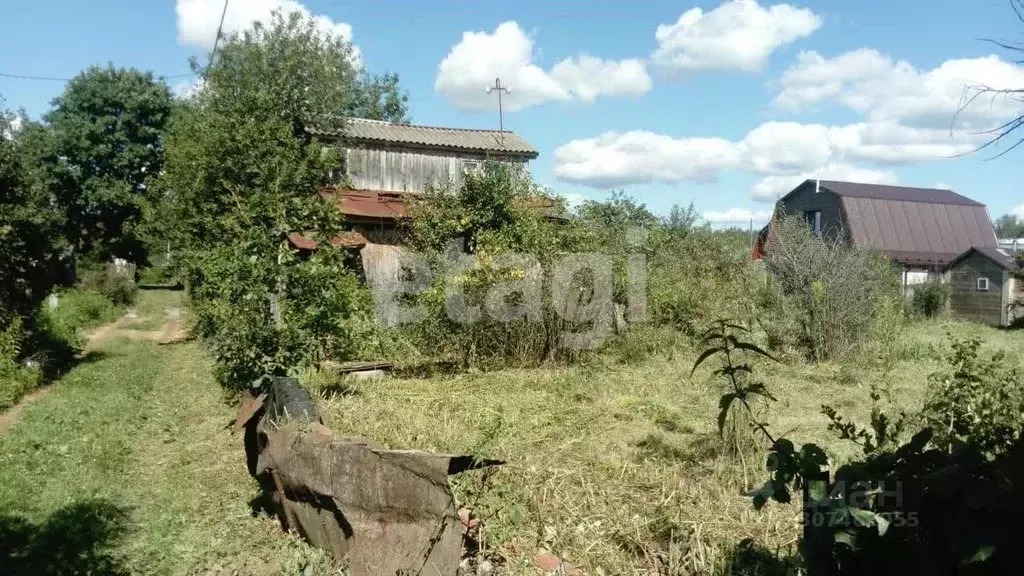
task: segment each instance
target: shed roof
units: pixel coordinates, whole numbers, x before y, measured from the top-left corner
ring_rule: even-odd
[[[347,118],[340,128],[326,127],[309,128],[309,133],[316,135],[343,138],[358,142],[400,144],[424,147],[473,151],[536,158],[539,154],[537,150],[516,133],[509,131],[453,128],[394,123],[367,119]]]
[[[329,240],[331,245],[337,248],[361,248],[367,244],[368,240],[360,233],[356,231],[343,231]],[[319,244],[317,241],[298,233],[290,233],[287,238],[292,247],[299,250],[314,250]]]
[[[971,247],[996,248],[995,232],[985,205],[949,190],[830,181],[819,181],[820,189],[838,195],[845,217],[844,224],[854,245],[878,249],[897,262],[911,265],[944,266]],[[805,186],[813,186],[816,181],[808,180],[782,200]]]
[[[369,190],[343,189],[334,189],[324,192],[329,195],[333,195],[337,200],[340,211],[348,218],[363,218],[387,220],[398,220],[408,215],[408,207],[406,203],[406,197],[415,197],[418,193],[405,193]],[[528,202],[543,211],[545,217],[552,220],[567,220],[560,204],[551,198],[539,197],[531,197]]]
[[[987,247],[971,247],[963,253],[954,258],[948,265],[949,268],[954,267],[963,260],[974,253],[978,253],[992,261],[1005,270],[1016,270],[1018,267],[1016,261],[1007,254],[995,248]]]

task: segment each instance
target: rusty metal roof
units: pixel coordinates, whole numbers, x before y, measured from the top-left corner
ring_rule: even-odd
[[[336,198],[341,212],[347,217],[356,217],[393,220],[402,218],[407,215],[406,207],[402,193],[371,190],[344,189],[330,191]]]
[[[343,231],[330,240],[331,245],[337,248],[361,248],[367,244],[368,240],[360,233],[356,231]],[[314,250],[319,244],[318,242],[298,233],[292,233],[288,235],[288,240],[292,247],[301,250]]]
[[[451,128],[406,124],[400,124],[383,121],[350,118],[344,120],[341,128],[316,127],[307,129],[311,134],[343,138],[359,142],[402,144],[422,147],[463,150],[536,158],[539,154],[537,150],[516,133],[509,131]]]

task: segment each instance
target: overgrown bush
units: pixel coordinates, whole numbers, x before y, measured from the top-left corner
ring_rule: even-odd
[[[766,247],[765,264],[770,277],[767,288],[774,294],[761,300],[776,305],[764,311],[767,322],[783,325],[794,324],[799,331],[782,338],[790,345],[800,350],[811,360],[823,361],[837,358],[873,334],[881,300],[892,295],[898,291],[898,279],[894,268],[887,258],[877,252],[847,245],[839,238],[817,238],[801,218],[793,216],[778,217],[773,223]],[[792,320],[785,318],[792,313]]]
[[[340,38],[321,34],[313,19],[294,13],[286,17],[276,12],[269,22],[228,38],[209,69],[204,71],[205,87],[181,106],[167,141],[166,181],[171,194],[164,207],[174,225],[166,232],[180,252],[175,259],[189,288],[199,334],[209,339],[216,361],[216,373],[222,384],[234,388],[259,387],[267,376],[302,369],[326,357],[345,361],[373,340],[361,333],[369,325],[370,299],[336,249],[327,242],[341,227],[341,216],[332,202],[320,194],[341,162],[339,156],[310,137],[308,128],[334,122],[334,115],[345,108],[354,90],[355,72],[351,65],[352,46]],[[301,257],[290,248],[287,237],[298,232],[322,243],[311,258]]]
[[[41,381],[41,370],[37,367],[25,366],[21,360],[22,347],[24,336],[20,318],[14,320],[4,328],[0,330],[0,412],[16,403],[23,395],[39,385]]]
[[[952,293],[952,287],[938,279],[931,279],[915,287],[912,299],[912,306],[915,313],[926,318],[934,318],[946,312]]]
[[[57,305],[52,308],[48,302],[44,302],[38,314],[38,327],[41,332],[45,332],[48,339],[57,342],[65,342],[74,347],[80,346],[83,341],[82,330],[102,324],[115,321],[122,314],[122,308],[101,293],[79,288],[75,288],[56,293]]]
[[[751,418],[752,426],[770,446],[766,468],[769,478],[752,496],[756,510],[772,500],[785,504],[802,495],[804,534],[800,547],[807,574],[1017,574],[1024,568],[1024,560],[1018,552],[1014,529],[1022,501],[1024,442],[1020,435],[1022,423],[1021,372],[1001,353],[979,360],[977,340],[956,341],[948,361],[951,371],[933,375],[934,395],[923,412],[925,427],[912,431],[913,419],[903,412],[893,418],[880,408],[881,394],[873,387],[870,426],[863,427],[843,418],[835,409],[823,405],[822,412],[830,421],[829,430],[863,448],[863,458],[845,464],[830,474],[830,458],[820,446],[810,442],[798,448],[790,439],[772,436],[766,422],[757,418],[750,404],[755,399],[774,401],[770,391],[752,376],[752,364],[739,358],[742,353],[769,356],[762,349],[737,337],[741,328],[722,321],[708,332],[706,347],[694,367],[717,355],[724,361],[715,374],[732,383],[720,401],[719,430],[724,431],[729,414],[740,409]]]
[[[134,301],[138,292],[138,287],[132,278],[116,271],[112,265],[108,263],[87,262],[79,266],[79,283],[84,289],[101,294],[115,304],[122,307],[130,306]]]
[[[947,359],[948,369],[930,375],[928,393],[923,415],[936,432],[936,441],[950,448],[969,443],[990,455],[1006,454],[1019,438],[1024,426],[1024,373],[1003,350],[984,356],[980,351],[981,342],[977,339],[954,340],[951,336],[952,351]]]
[[[468,173],[461,184],[436,186],[411,204],[408,231],[414,247],[427,268],[422,293],[406,300],[423,308],[424,316],[406,328],[422,351],[428,355],[457,360],[460,364],[481,366],[532,365],[570,352],[560,349],[559,334],[571,324],[559,313],[544,280],[560,258],[585,246],[577,229],[565,223],[554,222],[545,217],[544,206],[553,202],[548,193],[534,184],[524,172],[511,166],[489,163],[481,174]],[[490,311],[507,306],[518,309],[509,317],[495,318]],[[488,293],[500,295],[500,301],[487,301]],[[529,259],[521,262],[516,255]]]

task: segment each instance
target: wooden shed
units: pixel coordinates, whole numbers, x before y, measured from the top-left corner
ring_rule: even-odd
[[[957,257],[946,266],[944,277],[952,288],[950,309],[953,316],[961,319],[998,326],[1009,326],[1015,319],[1014,301],[1020,294],[1019,282],[1016,277],[1017,267],[1013,258],[997,249],[989,247],[972,247]]]

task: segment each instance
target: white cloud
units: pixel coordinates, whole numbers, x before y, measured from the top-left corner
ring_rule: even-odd
[[[865,115],[869,121],[895,123],[915,128],[949,130],[956,115],[956,128],[966,131],[975,131],[989,128],[1024,111],[1024,102],[1010,97],[983,98],[974,102],[957,117],[957,112],[966,97],[970,97],[980,85],[997,89],[1018,88],[1024,84],[1024,67],[1005,61],[994,55],[979,58],[947,60],[932,70],[919,70],[906,61],[895,61],[873,49],[859,49],[829,59],[814,51],[801,53],[796,64],[783,74],[775,101],[778,106],[796,110],[823,103],[834,102]]]
[[[337,22],[324,15],[313,15],[310,10],[296,0],[243,0],[229,3],[224,19],[223,31],[225,35],[245,30],[258,21],[267,22],[275,9],[286,15],[297,13],[312,18],[321,32],[333,36],[339,36],[351,43],[353,36],[352,26],[343,22]],[[179,43],[210,50],[214,44],[224,5],[223,0],[176,0],[177,27]],[[358,65],[359,61],[358,50],[354,47],[353,61]]]
[[[555,173],[558,180],[581,183],[600,188],[658,181],[672,183],[682,181],[711,182],[724,170],[736,167],[740,161],[739,151],[733,142],[719,138],[687,138],[677,139],[664,135],[643,131],[608,132],[595,138],[573,140],[555,150]]]
[[[562,196],[565,200],[567,209],[571,211],[575,211],[581,204],[589,199],[584,195],[576,193],[570,193],[568,194],[563,194]]]
[[[890,170],[858,167],[856,161],[884,166],[940,160],[971,150],[975,144],[950,139],[948,132],[940,130],[914,129],[887,123],[858,123],[841,126],[787,122],[768,122],[755,128],[739,141],[716,138],[677,138],[645,131],[609,132],[594,138],[573,140],[555,150],[555,174],[558,179],[600,188],[656,182],[675,183],[683,181],[713,182],[725,171],[740,171],[765,177],[752,190],[757,200],[771,200],[779,190],[788,190],[804,179],[820,172],[826,177],[867,182],[891,182],[896,178]]]
[[[755,183],[752,189],[752,196],[754,200],[762,202],[775,202],[778,198],[792,190],[806,179],[836,180],[875,184],[894,184],[898,182],[898,177],[892,171],[867,168],[838,163],[823,166],[820,170],[814,170],[793,174],[774,175],[768,176]]]
[[[591,102],[600,95],[623,96],[638,96],[651,89],[651,81],[644,63],[636,58],[617,61],[606,60],[583,54],[560,61],[548,72],[534,62],[533,39],[522,30],[516,21],[507,21],[498,25],[493,33],[465,31],[460,42],[454,45],[438,67],[435,90],[452,101],[460,109],[477,111],[497,109],[497,96],[486,92],[497,77],[512,91],[502,97],[507,111],[515,111],[550,101],[574,101]]]
[[[756,222],[767,222],[772,216],[772,211],[752,211],[748,209],[740,208],[731,208],[724,211],[712,211],[704,212],[703,218],[712,223],[747,223],[752,220]]]
[[[774,50],[811,34],[821,26],[822,20],[810,10],[784,4],[762,7],[754,0],[731,0],[706,13],[699,8],[693,8],[683,13],[674,24],[660,24],[655,31],[658,47],[652,55],[652,61],[661,68],[671,73],[681,73],[700,70],[721,69],[757,70]]]
[[[582,54],[575,57],[564,59],[552,68],[550,76],[581,101],[589,103],[594,101],[598,95],[621,96],[639,96],[651,90],[652,82],[643,61],[636,59],[629,59],[618,61],[604,60],[588,55]]]
[[[202,78],[197,78],[193,80],[182,80],[172,86],[171,89],[172,95],[181,99],[188,99],[199,93],[205,85],[205,80]]]
[[[1011,213],[1019,218],[1024,219],[1024,203],[1016,206],[1011,209]]]

